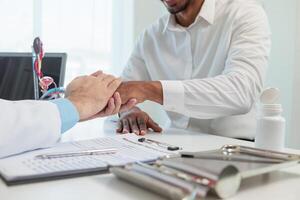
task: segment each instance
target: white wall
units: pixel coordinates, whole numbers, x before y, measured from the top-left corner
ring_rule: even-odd
[[[272,32],[272,48],[270,64],[267,80],[267,85],[280,88],[281,90],[281,100],[284,110],[284,116],[287,122],[286,134],[287,138],[287,146],[299,147],[300,138],[295,136],[295,130],[293,127],[293,122],[297,115],[296,110],[300,111],[293,104],[294,93],[297,88],[296,82],[294,80],[294,76],[296,67],[296,53],[297,45],[296,41],[297,37],[296,33],[297,29],[296,27],[297,21],[297,0],[264,0],[265,6],[270,21]],[[296,139],[299,138],[296,143]]]
[[[137,37],[141,32],[144,29],[150,24],[151,24],[158,19],[158,18],[166,13],[165,9],[160,0],[134,0],[134,37],[137,38]]]
[[[132,20],[134,17],[134,6],[135,0],[112,0],[113,11],[112,15],[113,19],[113,28],[112,32],[113,36],[112,45],[112,57],[117,59],[112,59],[112,69],[111,73],[118,75],[120,74],[132,50],[135,38],[134,37],[135,34],[134,29],[134,21]]]
[[[297,0],[297,5],[295,6],[297,9],[297,21],[296,42],[296,50],[295,57],[296,55],[296,60],[294,68],[293,81],[294,81],[293,85],[293,89],[292,116],[292,128],[290,140],[290,144],[292,147],[296,147],[300,149],[300,133],[299,129],[300,115],[300,67],[299,69],[300,63],[300,38],[299,40],[300,32],[300,12],[299,14],[300,8],[300,2],[298,1]]]

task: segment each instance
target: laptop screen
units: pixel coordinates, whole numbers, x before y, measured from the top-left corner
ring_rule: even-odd
[[[31,53],[0,53],[0,98],[8,100],[15,100],[34,99],[34,87],[33,82],[32,61],[32,57]],[[66,54],[62,53],[46,53],[43,59],[42,70],[44,76],[49,76],[53,78],[58,86],[63,86],[64,82],[64,78],[66,59]]]

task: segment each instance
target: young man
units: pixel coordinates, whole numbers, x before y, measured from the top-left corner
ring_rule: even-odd
[[[142,33],[123,73],[123,79],[130,81],[123,83],[118,90],[121,95],[122,101],[126,102],[129,98],[136,97],[139,103],[148,100],[153,101],[163,105],[175,127],[194,130],[202,132],[237,138],[253,139],[255,131],[255,121],[254,102],[262,90],[267,67],[271,43],[268,19],[260,3],[254,0],[162,0],[170,14],[159,19],[156,23],[149,27]],[[148,114],[136,107],[127,112],[120,113],[118,132],[133,132],[144,135],[149,127],[158,133],[162,129],[152,120]]]

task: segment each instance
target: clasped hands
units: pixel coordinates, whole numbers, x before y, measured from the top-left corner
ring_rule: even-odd
[[[70,100],[74,104],[78,111],[80,117],[80,121],[84,121],[100,117],[103,117],[119,113],[120,115],[117,132],[122,133],[126,133],[133,132],[139,135],[143,135],[146,134],[148,129],[150,128],[156,132],[161,132],[162,130],[157,123],[154,122],[148,114],[135,107],[136,104],[144,102],[146,100],[150,100],[162,104],[162,90],[160,82],[148,82],[138,81],[122,82],[121,79],[104,73],[100,71],[98,71],[89,76],[83,76],[75,78],[67,87],[66,92],[66,98]]]

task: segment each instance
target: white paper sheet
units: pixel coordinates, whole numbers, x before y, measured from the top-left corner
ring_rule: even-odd
[[[100,138],[89,140],[66,143],[61,143],[52,148],[34,151],[20,155],[3,159],[0,159],[0,174],[8,181],[27,179],[38,177],[43,177],[59,175],[73,174],[77,172],[86,172],[98,170],[105,170],[110,166],[118,166],[136,162],[149,162],[168,155],[175,154],[167,150],[154,144],[142,143],[138,142],[139,137],[133,134],[127,134],[125,135],[120,135],[112,137]],[[105,149],[106,148],[113,148],[117,149],[117,153],[104,155],[93,155],[83,156],[67,157],[47,159],[40,159],[36,158],[37,155],[53,153],[75,152],[85,150]]]

